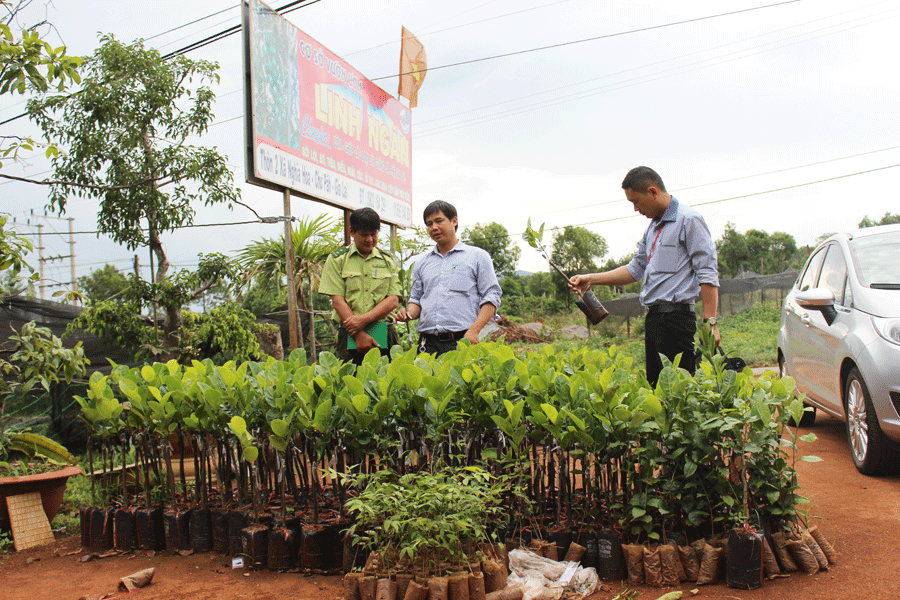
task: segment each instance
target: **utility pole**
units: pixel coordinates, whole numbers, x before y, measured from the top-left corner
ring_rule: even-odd
[[[52,216],[45,213],[43,215],[35,214],[32,208],[30,216],[36,220],[40,218],[45,219],[49,219],[64,220],[68,221],[69,238],[68,243],[70,251],[69,255],[54,256],[48,257],[44,256],[43,229],[44,225],[35,223],[38,230],[38,238],[40,273],[41,282],[40,285],[40,295],[41,299],[45,299],[45,291],[47,286],[45,282],[45,271],[44,266],[45,262],[68,258],[70,261],[70,268],[71,280],[70,284],[72,292],[77,292],[78,288],[77,282],[75,249],[74,230],[74,217],[69,217],[65,218]]]
[[[45,262],[44,255],[43,234],[42,236],[43,225],[37,224],[38,234],[39,268],[40,283],[39,287],[40,291],[40,297],[43,301],[45,298],[45,289],[46,289],[44,265]]]
[[[75,252],[74,248],[75,244],[74,239],[74,217],[68,217],[69,233],[70,261],[72,292],[78,292],[75,261]]]

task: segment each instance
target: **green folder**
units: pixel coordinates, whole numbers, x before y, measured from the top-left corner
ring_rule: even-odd
[[[365,328],[365,332],[369,334],[376,341],[380,348],[386,349],[388,345],[388,323],[385,321],[378,321],[372,323]],[[347,342],[347,348],[351,350],[356,350],[356,342],[353,336],[348,335]]]

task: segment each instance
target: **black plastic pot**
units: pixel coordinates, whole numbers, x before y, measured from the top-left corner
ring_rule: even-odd
[[[233,510],[228,512],[228,517],[229,554],[233,556],[239,556],[243,553],[242,530],[248,525],[248,518],[245,512]]]
[[[137,541],[137,546],[140,550],[151,551],[157,551],[165,549],[165,530],[162,507],[149,509],[139,509],[135,511],[135,517]]]
[[[211,515],[209,509],[194,509],[191,511],[190,524],[190,535],[191,547],[195,553],[200,553],[209,552],[212,548]]]
[[[597,571],[600,578],[607,580],[619,580],[627,578],[627,569],[622,549],[622,541],[621,537],[617,532],[609,530],[604,530],[596,533],[597,553]]]
[[[136,526],[134,510],[121,508],[115,511],[114,518],[114,541],[115,549],[121,552],[130,552],[136,547]]]
[[[222,554],[229,554],[230,550],[228,511],[215,509],[211,511],[211,523],[212,545],[213,551]]]
[[[282,571],[294,567],[296,536],[294,531],[285,527],[270,531],[268,535],[267,560],[267,566],[269,570]]]
[[[257,524],[244,528],[241,533],[242,547],[241,553],[245,559],[245,564],[249,567],[257,570],[266,568],[268,556],[268,538],[269,530],[263,525]]]
[[[170,554],[174,554],[180,551],[191,551],[190,536],[190,511],[169,511],[164,514],[164,518],[166,549]]]
[[[309,524],[305,524],[303,528],[300,558],[301,567],[305,569],[327,571],[335,568],[334,559],[334,547],[339,541],[337,537],[337,528],[332,526]]]
[[[90,548],[93,553],[100,554],[107,552],[113,548],[113,537],[114,509],[110,507],[107,509],[94,509],[91,516]]]
[[[548,540],[556,545],[557,549],[557,555],[561,561],[565,556],[572,541],[572,532],[569,530],[565,530],[561,531],[552,531],[548,533]]]
[[[587,568],[591,567],[596,569],[598,565],[599,555],[598,543],[595,535],[589,534],[590,535],[581,536],[579,543],[585,547],[585,551],[581,563],[583,567]]]
[[[763,578],[763,564],[762,560],[764,535],[751,529],[736,528],[731,530],[728,540],[728,550],[726,564],[726,583],[728,587],[739,589],[756,589],[762,586]]]

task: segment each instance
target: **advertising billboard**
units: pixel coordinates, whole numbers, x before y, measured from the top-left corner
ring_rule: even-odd
[[[280,190],[287,188],[305,197],[350,210],[366,206],[374,208],[384,221],[404,227],[411,226],[411,111],[334,54],[258,0],[245,0],[243,21],[244,41],[247,182]]]

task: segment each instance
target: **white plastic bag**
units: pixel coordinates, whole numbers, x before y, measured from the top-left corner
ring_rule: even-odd
[[[516,549],[509,552],[509,561],[511,574],[507,585],[522,584],[526,587],[523,600],[558,600],[566,589],[585,595],[595,592],[600,580],[594,568],[581,568],[579,563],[555,561],[541,556],[529,550]]]

